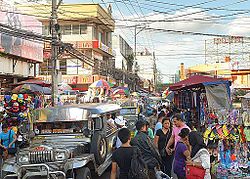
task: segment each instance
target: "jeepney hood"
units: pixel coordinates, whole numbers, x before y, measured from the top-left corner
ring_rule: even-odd
[[[40,135],[36,136],[31,140],[31,144],[29,148],[28,147],[29,151],[33,151],[37,149],[39,150],[39,146],[40,147],[42,147],[40,149],[47,150],[60,149],[74,151],[72,150],[76,150],[76,148],[80,149],[81,148],[85,150],[90,143],[90,138],[85,137],[82,135],[65,135],[53,134],[51,135]]]

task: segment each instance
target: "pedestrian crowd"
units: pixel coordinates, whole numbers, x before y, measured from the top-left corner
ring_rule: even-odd
[[[123,126],[118,132],[118,138],[122,145],[116,146],[112,156],[112,167],[110,179],[157,179],[171,177],[181,179],[191,179],[195,178],[200,179],[210,179],[210,156],[205,144],[204,143],[202,135],[192,126],[189,127],[185,122],[183,113],[172,106],[168,107],[164,105],[157,104],[156,108],[152,110],[152,115],[145,119],[138,119],[136,123],[136,131],[134,137],[131,138],[131,131]],[[136,168],[140,175],[132,174]],[[145,166],[140,163],[144,162]]]

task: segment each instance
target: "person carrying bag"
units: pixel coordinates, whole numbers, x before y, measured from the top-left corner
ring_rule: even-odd
[[[211,179],[210,170],[211,165],[210,162],[210,155],[207,149],[206,150],[206,145],[205,145],[202,137],[198,132],[194,131],[191,131],[189,135],[189,143],[191,146],[191,161],[189,161],[187,162],[186,171],[186,179]]]
[[[17,139],[16,135],[14,131],[10,129],[11,130],[8,130],[8,126],[7,124],[3,124],[2,127],[2,132],[0,133],[1,145],[0,144],[1,149],[0,154],[4,156],[2,157],[5,159],[14,155],[15,155],[16,151],[17,151],[16,148],[15,143]]]
[[[170,118],[166,117],[164,117],[162,121],[162,129],[157,130],[156,133],[154,140],[154,143],[157,148],[158,148],[160,155],[162,159],[162,161],[161,170],[169,176],[171,176],[172,165],[173,159],[173,154],[169,155],[167,154],[166,147],[169,140],[172,134],[172,130],[171,125]]]

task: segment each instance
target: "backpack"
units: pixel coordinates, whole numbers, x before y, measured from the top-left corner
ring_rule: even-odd
[[[147,166],[143,159],[142,160],[142,155],[141,157],[140,152],[138,148],[137,147],[133,147],[133,152],[131,160],[131,166],[128,174],[128,178],[131,179],[149,179],[148,170]]]

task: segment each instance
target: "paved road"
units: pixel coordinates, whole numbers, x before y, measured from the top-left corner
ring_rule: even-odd
[[[94,177],[93,179],[109,179],[110,177],[110,171],[105,172],[102,176],[98,177]]]

